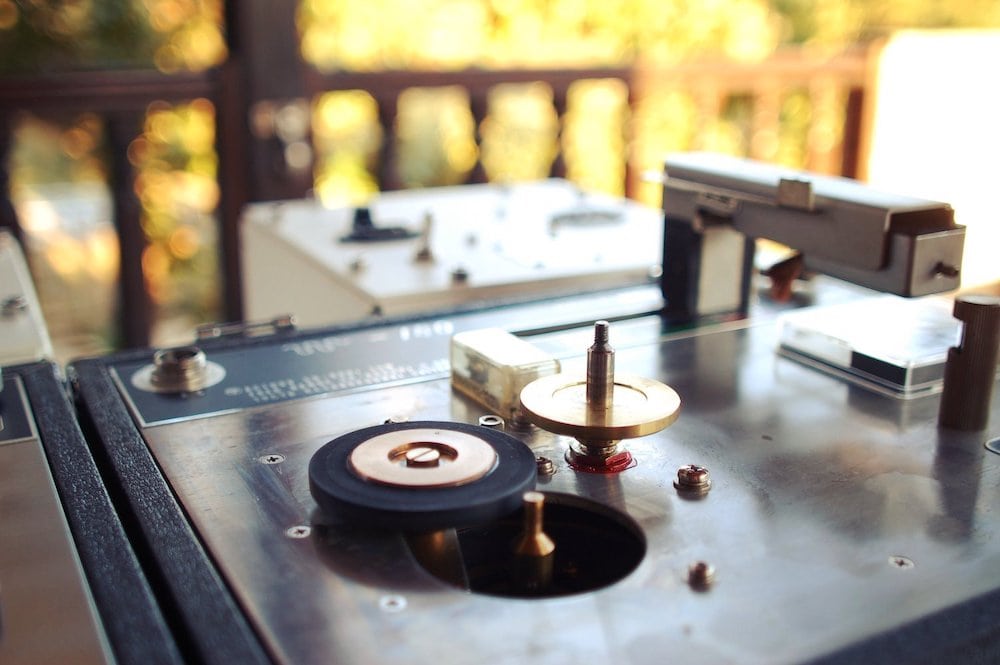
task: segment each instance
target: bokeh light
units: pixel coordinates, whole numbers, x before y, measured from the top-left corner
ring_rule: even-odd
[[[261,101],[250,112],[255,134],[270,132],[284,143],[285,165],[298,170],[313,168],[314,193],[329,205],[362,202],[378,191],[385,154],[394,155],[396,176],[405,187],[461,183],[476,167],[498,182],[545,177],[560,154],[570,178],[588,188],[623,193],[627,162],[634,172],[658,171],[665,153],[696,148],[749,155],[794,167],[833,172],[839,170],[846,89],[834,78],[787,82],[774,69],[772,82],[755,82],[752,92],[720,74],[736,64],[773,63],[786,46],[817,63],[906,27],[1000,27],[1000,4],[993,0],[886,0],[877,4],[866,0],[620,0],[299,0],[296,14],[303,60],[321,72],[448,71],[531,68],[566,69],[621,67],[642,75],[629,86],[615,78],[581,81],[571,87],[564,111],[556,108],[553,90],[545,83],[498,85],[490,92],[487,117],[477,125],[467,92],[460,87],[410,88],[400,96],[393,126],[381,127],[379,105],[369,90],[335,91],[303,99]],[[111,222],[103,118],[77,113],[56,123],[25,115],[12,118],[17,133],[11,156],[12,194],[33,248],[33,265],[52,312],[70,312],[74,327],[113,345],[118,240]],[[150,106],[142,132],[128,147],[128,159],[137,171],[135,190],[143,206],[142,227],[150,244],[141,262],[158,317],[189,325],[219,317],[216,211],[219,203],[214,107],[204,99],[184,104]],[[0,0],[0,74],[87,69],[155,68],[166,73],[206,70],[227,60],[222,0],[77,0],[66,2]],[[655,182],[631,182],[638,199],[657,206],[661,192]],[[705,77],[677,76],[676,68],[691,63],[712,63]],[[99,304],[86,309],[72,294],[95,294]]]

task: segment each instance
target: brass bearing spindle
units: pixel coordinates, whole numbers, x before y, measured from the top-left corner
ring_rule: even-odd
[[[521,533],[513,546],[513,577],[516,584],[526,591],[534,593],[542,593],[551,585],[553,573],[553,565],[556,546],[551,538],[544,532],[543,513],[545,494],[535,491],[530,491],[523,494],[524,525]]]
[[[614,391],[614,363],[615,353],[609,342],[609,325],[607,321],[597,321],[594,327],[594,343],[588,348],[587,355],[586,388],[586,397],[588,406],[593,409],[605,411],[612,407]]]
[[[586,401],[588,409],[602,416],[613,407],[615,382],[614,375],[615,352],[609,342],[609,322],[601,320],[594,324],[594,341],[587,351],[586,384]],[[617,440],[579,439],[580,453],[588,457],[603,460],[609,460],[620,452]]]
[[[609,342],[609,325],[607,321],[597,321],[594,326],[594,340],[587,352],[586,377],[561,374],[541,378],[526,386],[521,394],[522,409],[528,418],[543,429],[576,438],[566,456],[570,464],[576,470],[601,473],[619,472],[633,465],[632,456],[619,444],[622,439],[643,436],[663,429],[676,419],[681,401],[671,388],[655,380],[625,375],[616,375],[614,365],[615,353]]]

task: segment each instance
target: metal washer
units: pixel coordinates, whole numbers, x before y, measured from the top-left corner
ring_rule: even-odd
[[[327,515],[341,522],[405,531],[424,531],[485,523],[515,511],[520,506],[522,493],[534,488],[537,474],[534,454],[523,442],[499,430],[460,423],[432,421],[415,421],[381,425],[357,430],[326,443],[313,455],[309,465],[309,480],[312,496]],[[355,450],[373,439],[383,438],[388,434],[405,439],[405,430],[415,430],[412,443],[423,443],[428,430],[439,431],[444,438],[468,435],[490,447],[496,453],[496,463],[488,473],[462,484],[441,487],[385,484],[363,477],[352,468],[351,457]]]

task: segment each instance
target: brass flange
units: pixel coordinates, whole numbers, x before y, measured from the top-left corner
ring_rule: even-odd
[[[522,406],[529,418],[538,426],[548,431],[590,441],[615,441],[643,436],[660,431],[674,422],[678,416],[681,399],[672,388],[655,380],[626,375],[615,375],[613,398],[608,408],[595,408],[588,403],[586,395],[586,378],[569,374],[560,374],[541,378],[526,386],[521,395]]]
[[[656,380],[614,373],[614,352],[609,343],[609,323],[599,320],[595,325],[594,343],[587,351],[587,376],[566,373],[539,378],[523,389],[520,395],[522,410],[530,421],[548,431],[573,437],[579,442],[568,453],[569,462],[580,470],[600,472],[616,472],[632,466],[631,456],[618,445],[620,440],[648,435],[661,430],[673,423],[679,415],[680,398],[672,388]]]

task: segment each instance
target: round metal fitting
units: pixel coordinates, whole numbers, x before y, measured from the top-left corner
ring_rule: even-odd
[[[195,346],[184,346],[174,348],[159,350],[154,355],[153,361],[154,369],[150,376],[150,381],[154,387],[164,392],[195,392],[203,389],[207,386],[209,379],[209,367],[206,355],[202,350]]]
[[[679,467],[677,471],[677,477],[673,484],[676,489],[681,492],[693,494],[705,494],[710,490],[712,485],[708,469],[699,465],[690,464]]]
[[[24,296],[18,295],[5,298],[0,305],[0,312],[4,317],[8,317],[16,315],[27,310],[28,306],[28,301]]]
[[[566,453],[565,458],[570,467],[577,471],[599,474],[610,474],[619,473],[635,466],[636,461],[629,451],[618,445],[608,448],[600,448],[598,454],[589,454],[583,450],[583,445],[572,444]]]
[[[286,537],[293,539],[303,539],[308,538],[311,534],[311,527],[307,525],[298,525],[286,529],[285,533]]]
[[[505,430],[505,423],[504,419],[496,415],[484,415],[479,418],[478,423],[481,426],[493,429],[501,430]]]
[[[889,565],[898,570],[908,570],[915,567],[915,562],[908,557],[900,555],[894,555],[889,557],[888,561]]]
[[[522,431],[529,431],[534,425],[528,418],[520,408],[516,408],[513,413],[510,422],[511,429]]]
[[[704,591],[711,587],[715,580],[716,572],[714,567],[710,564],[704,561],[698,561],[689,566],[688,571],[688,583],[691,588],[698,591]]]
[[[407,601],[404,596],[392,594],[394,595],[384,595],[379,600],[379,606],[382,611],[389,613],[396,613],[401,612],[406,609]]]
[[[132,382],[137,388],[151,392],[173,394],[198,392],[221,382],[225,377],[225,369],[216,363],[208,361],[204,352],[197,346],[190,345],[158,350],[154,353],[152,364],[142,368],[133,375]]]
[[[535,457],[538,475],[543,476],[550,476],[555,474],[555,466],[552,460],[545,457],[539,456]]]
[[[352,259],[348,265],[350,272],[355,273],[361,273],[367,269],[367,263],[366,259],[362,256],[358,256]]]

